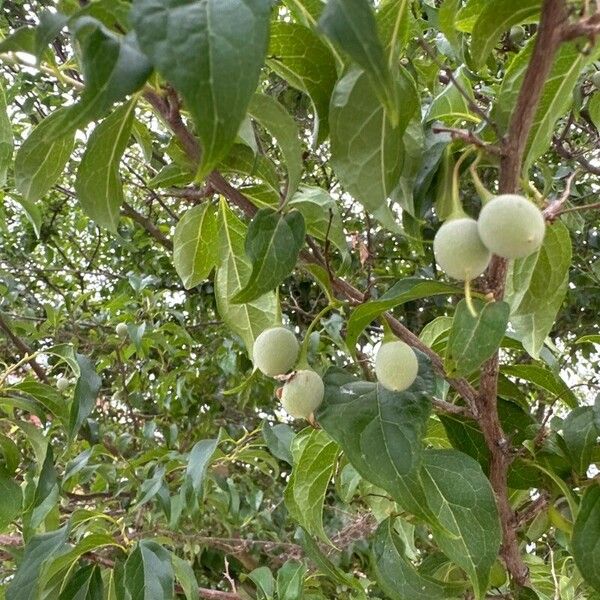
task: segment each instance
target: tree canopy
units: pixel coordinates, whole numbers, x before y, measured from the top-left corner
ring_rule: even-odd
[[[9,600],[253,600],[600,599],[600,217],[600,55],[598,2],[563,0],[0,0],[0,559],[0,597]]]

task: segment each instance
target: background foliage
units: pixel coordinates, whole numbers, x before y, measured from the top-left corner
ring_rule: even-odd
[[[4,1],[1,5],[0,183],[2,187],[0,230],[0,549],[0,596],[12,600],[51,599],[163,600],[168,598],[263,599],[600,598],[599,380],[600,244],[597,196],[600,101],[595,3],[557,0],[283,0]],[[549,225],[541,252],[508,265],[497,260],[474,285],[477,320],[465,308],[462,288],[437,271],[430,241],[452,207],[453,171],[458,171],[463,208],[476,217],[482,190],[468,167],[475,165],[483,186],[495,192],[523,190],[543,209]],[[275,397],[276,382],[254,372],[248,352],[257,334],[282,320],[302,338],[308,334],[309,361],[325,377],[326,397],[313,425],[288,419]],[[373,382],[372,357],[385,324],[419,351],[420,375],[408,391],[394,394]],[[70,380],[64,392],[56,386],[60,376]]]

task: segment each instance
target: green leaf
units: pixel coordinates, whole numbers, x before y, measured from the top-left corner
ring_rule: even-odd
[[[286,462],[292,466],[293,460],[291,448],[295,433],[290,426],[286,424],[278,424],[271,426],[269,422],[265,420],[262,427],[262,434],[269,450],[275,457]]]
[[[182,280],[186,289],[193,288],[206,279],[218,262],[218,228],[216,212],[215,208],[207,202],[186,211],[176,226],[174,237],[173,262],[178,274]]]
[[[563,432],[563,438],[571,461],[577,473],[581,476],[585,475],[591,463],[594,462],[594,452],[598,445],[598,438],[600,434],[594,421],[594,408],[590,406],[575,408],[567,416],[564,421],[562,426]]]
[[[288,560],[279,570],[277,574],[277,594],[278,600],[303,600],[303,582],[307,569],[302,563],[294,560]]]
[[[319,27],[333,43],[345,52],[368,74],[369,88],[373,88],[376,96],[385,107],[390,121],[394,126],[398,124],[400,117],[398,102],[399,94],[386,60],[382,44],[378,36],[377,23],[372,9],[368,0],[329,0],[319,20]]]
[[[15,185],[26,201],[34,202],[46,194],[54,185],[61,175],[71,155],[74,142],[74,133],[72,129],[64,130],[62,136],[52,136],[55,125],[62,121],[68,109],[59,109],[40,122],[19,148],[15,158]]]
[[[339,250],[344,260],[350,260],[348,246],[338,205],[326,190],[310,186],[302,186],[288,204],[288,208],[296,208],[303,216],[306,224],[307,234],[323,241],[328,240]]]
[[[202,499],[203,484],[207,469],[218,445],[218,440],[213,439],[203,440],[196,443],[192,449],[189,455],[185,479],[185,491],[188,502],[197,504]]]
[[[374,95],[370,80],[363,71],[353,68],[336,83],[331,103],[330,120],[331,154],[334,171],[349,194],[358,200],[368,212],[390,231],[400,234],[401,228],[386,202],[397,183],[402,169],[403,150],[402,135],[417,107],[416,93],[413,82],[407,77],[402,79],[403,89],[402,122],[395,128],[387,118],[384,110]]]
[[[231,0],[225,3],[220,0],[207,0],[200,2],[188,0],[134,0],[131,18],[142,48],[154,66],[182,95],[195,121],[197,131],[202,143],[203,153],[198,178],[202,178],[212,170],[234,142],[258,83],[268,45],[268,30],[271,4],[270,0]]]
[[[462,0],[444,0],[438,10],[438,23],[440,31],[442,32],[454,49],[459,48],[460,42],[456,26],[456,21],[457,13],[462,4]]]
[[[363,478],[387,491],[402,507],[415,515],[435,522],[433,515],[427,508],[424,492],[418,476],[422,453],[422,439],[426,432],[431,408],[431,397],[435,388],[434,376],[428,359],[419,353],[419,374],[412,386],[404,392],[391,392],[379,384],[361,381],[342,371],[331,368],[325,375],[325,399],[316,416],[320,425],[342,448],[349,461]]]
[[[192,567],[189,562],[178,557],[178,556],[174,554],[171,556],[175,575],[182,587],[187,600],[197,600],[198,596],[198,584]]]
[[[461,300],[456,309],[453,324],[448,341],[445,359],[445,365],[449,375],[453,377],[465,377],[474,371],[497,351],[505,334],[508,323],[510,308],[506,302],[487,302],[474,298],[473,305],[477,315],[472,316],[466,300]]]
[[[480,117],[472,113],[469,106],[469,102],[453,82],[449,82],[433,100],[427,113],[426,121],[441,120],[446,120],[451,123],[458,121],[470,121],[476,123],[480,121]],[[465,72],[465,68],[463,64],[454,72],[454,77],[468,97],[474,102],[474,97],[471,84]]]
[[[571,542],[574,560],[582,576],[596,591],[600,591],[600,484],[592,483],[583,496],[579,512],[573,528],[573,534]]]
[[[453,450],[425,450],[423,458],[422,479],[429,507],[437,516],[440,523],[450,534],[437,530],[432,532],[441,549],[448,557],[465,570],[473,584],[476,598],[483,598],[487,589],[491,569],[496,560],[502,539],[500,525],[493,493],[488,480],[475,460],[460,452]]]
[[[42,523],[50,511],[54,508],[58,501],[59,497],[59,484],[56,471],[54,464],[54,457],[52,448],[49,443],[46,450],[45,460],[42,465],[38,480],[32,505],[28,509],[30,515],[29,522],[29,527],[34,530]]]
[[[99,225],[116,233],[120,209],[124,201],[122,183],[119,172],[120,162],[131,135],[134,114],[135,102],[132,101],[118,108],[96,127],[90,137],[77,172],[75,187],[80,204],[87,215]]]
[[[346,340],[349,348],[354,351],[359,337],[367,326],[385,312],[407,302],[438,295],[454,295],[462,293],[455,287],[446,283],[418,278],[405,278],[393,285],[381,298],[364,303],[355,309],[351,314],[348,323]]]
[[[298,128],[292,118],[280,102],[269,96],[262,94],[255,94],[252,99],[248,108],[248,113],[261,125],[274,136],[280,147],[288,174],[288,179],[286,187],[286,197],[290,198],[297,189],[301,179],[303,169],[302,148]]]
[[[0,53],[11,52],[23,52],[28,54],[35,55],[35,41],[36,31],[34,27],[23,26],[14,31],[13,33],[0,42]]]
[[[0,188],[6,185],[8,169],[10,168],[12,162],[13,144],[12,125],[7,113],[6,97],[2,80],[0,80]]]
[[[24,556],[12,580],[6,589],[6,600],[30,600],[37,597],[39,578],[43,567],[65,548],[69,530],[68,524],[60,529],[34,536],[26,545]]]
[[[43,54],[50,43],[53,42],[67,24],[69,19],[68,17],[60,12],[52,12],[45,10],[39,14],[39,23],[35,30],[35,54],[37,62],[39,63]]]
[[[85,419],[91,414],[95,407],[96,399],[101,387],[102,382],[101,378],[97,375],[94,364],[86,357],[78,353],[76,356],[80,371],[80,374],[75,389],[73,402],[71,407],[69,433],[72,438],[76,436]]]
[[[600,92],[594,92],[590,98],[587,104],[587,109],[590,117],[596,129],[600,130]]]
[[[379,36],[382,41],[388,57],[388,64],[393,66],[399,56],[406,47],[409,41],[410,37],[411,26],[414,21],[411,10],[411,4],[410,0],[385,0],[381,5],[376,15]]]
[[[511,306],[511,323],[513,328],[525,349],[532,357],[537,359],[546,339],[552,328],[558,312],[564,300],[568,284],[572,253],[569,231],[561,221],[547,226],[544,242],[539,252],[523,259],[516,260],[512,263],[507,280],[507,301]]]
[[[26,200],[17,194],[11,194],[9,197],[21,206],[27,219],[32,226],[38,239],[39,239],[42,225],[42,216],[39,207],[33,202]]]
[[[27,379],[11,387],[11,389],[24,393],[32,397],[48,411],[58,418],[66,426],[68,426],[68,421],[69,407],[65,402],[64,397],[61,393],[57,391],[55,387],[45,384],[35,380]]]
[[[69,581],[57,600],[103,600],[104,596],[104,590],[100,567],[94,565],[86,565],[77,571]]]
[[[538,21],[542,0],[490,0],[484,6],[473,27],[471,39],[471,48],[470,53],[476,66],[480,67],[484,65],[488,57],[504,33],[508,31],[514,25],[522,23]]]
[[[265,329],[276,325],[279,320],[279,308],[276,294],[269,292],[252,302],[239,305],[231,302],[231,298],[241,290],[249,279],[252,267],[244,251],[244,245],[246,234],[246,227],[229,208],[223,200],[220,205],[220,219],[219,228],[220,248],[219,252],[220,262],[216,272],[215,281],[215,292],[218,311],[226,326],[242,338],[249,353],[257,336]]]
[[[283,0],[283,3],[298,22],[303,24],[308,27],[315,27],[320,16],[325,6],[325,0]]]
[[[235,303],[247,303],[255,300],[264,294],[276,288],[291,273],[297,262],[299,253],[304,243],[305,232],[304,219],[299,211],[294,210],[286,214],[282,214],[270,208],[258,210],[248,229],[245,244],[246,253],[252,264],[252,270],[250,276],[245,285],[231,300]]]
[[[85,87],[80,101],[68,109],[59,128],[82,128],[90,122],[102,117],[107,113],[114,103],[122,100],[142,87],[151,73],[151,65],[140,49],[134,32],[121,36],[108,29],[99,21],[91,17],[85,16],[72,22],[70,28],[82,52],[82,67]]]
[[[14,479],[6,474],[3,469],[0,469],[0,532],[4,531],[10,523],[20,515],[22,507],[22,492],[20,487]]]
[[[501,372],[505,374],[529,381],[535,385],[549,392],[554,396],[546,400],[551,403],[558,399],[570,407],[575,408],[579,405],[576,397],[562,378],[546,368],[539,365],[529,364],[519,364],[517,365],[505,365],[501,367]]]
[[[239,144],[235,144],[230,151],[225,159],[219,163],[219,170],[224,173],[232,173],[242,175],[248,177],[261,179],[264,183],[261,187],[264,187],[269,193],[270,197],[267,204],[271,206],[278,207],[280,203],[280,177],[273,162],[268,158],[261,154],[254,154],[250,148],[244,145]],[[245,194],[254,202],[255,198],[246,192],[247,188],[243,188]],[[255,201],[256,206],[262,207],[265,205]]]
[[[257,596],[259,600],[273,600],[273,597],[275,589],[275,581],[270,569],[265,566],[254,569],[247,577],[256,585],[258,594]]]
[[[125,562],[124,573],[125,586],[132,599],[141,600],[172,600],[174,593],[174,579],[171,555],[168,551],[156,542],[151,540],[141,540]]]
[[[420,574],[407,558],[404,543],[394,529],[394,519],[388,518],[379,525],[372,546],[372,552],[375,574],[379,584],[389,598],[393,600],[445,600],[460,596],[460,591],[464,592],[464,587],[459,584],[449,584]]]
[[[302,439],[298,452],[294,454],[294,462],[292,472],[284,494],[285,503],[291,518],[303,527],[309,534],[318,538],[325,542],[329,541],[323,527],[323,507],[326,493],[336,462],[339,451],[339,447],[324,431],[313,429]]]
[[[335,59],[330,50],[315,34],[312,30],[298,23],[276,21],[271,24],[268,65],[291,85],[309,95],[314,105],[318,119],[315,120],[318,132],[317,140],[322,141],[326,138],[329,130],[328,122],[329,116],[329,102],[337,77]]]

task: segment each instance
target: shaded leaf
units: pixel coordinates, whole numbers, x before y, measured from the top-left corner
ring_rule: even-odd
[[[54,458],[52,446],[48,444],[44,461],[42,465],[38,480],[32,505],[28,509],[30,514],[29,521],[29,527],[35,529],[42,523],[50,511],[54,508],[58,501],[59,495],[59,483],[54,463]]]
[[[279,570],[277,574],[277,590],[278,600],[302,600],[303,596],[303,581],[307,571],[306,567],[300,562],[293,560],[288,560]]]
[[[196,600],[198,596],[198,584],[192,567],[188,561],[182,559],[173,553],[172,558],[173,567],[175,575],[182,587],[186,598],[186,600]]]
[[[275,591],[275,580],[269,568],[265,566],[254,569],[247,577],[256,585],[259,600],[273,600],[273,596]]]
[[[218,444],[218,440],[214,439],[202,440],[196,443],[192,449],[189,455],[185,479],[185,492],[189,504],[196,503],[201,500],[204,480],[208,466],[216,450]]]
[[[154,66],[182,95],[194,119],[203,150],[202,161],[198,177],[202,178],[212,170],[234,142],[257,84],[268,46],[268,29],[271,5],[270,0],[255,0],[251,3],[244,0],[208,0],[201,2],[186,0],[134,0],[131,18],[142,48]]]
[[[469,102],[452,81],[447,83],[440,93],[434,98],[429,108],[426,119],[427,121],[440,120],[446,120],[450,122],[454,122],[458,120],[465,121],[479,122],[480,116],[473,114],[469,106]],[[465,66],[460,66],[454,74],[454,77],[468,97],[474,102],[474,97],[471,84],[465,72]]]
[[[4,531],[10,523],[20,515],[22,507],[22,492],[20,487],[14,479],[5,473],[3,469],[0,469],[0,532]]]
[[[445,365],[449,375],[453,377],[467,376],[475,370],[496,352],[500,346],[508,324],[510,308],[506,302],[490,302],[474,299],[473,305],[477,315],[473,316],[468,308],[466,300],[461,300],[456,309],[453,324],[448,341],[445,359]]]
[[[293,465],[292,444],[295,434],[292,428],[286,424],[277,424],[273,426],[265,419],[262,428],[262,433],[269,450],[276,458],[286,461],[288,464]]]
[[[39,207],[33,202],[26,200],[19,195],[13,194],[9,197],[19,204],[23,210],[27,219],[32,226],[38,239],[39,239],[42,225],[42,216]]]
[[[574,525],[571,543],[575,562],[580,572],[584,578],[595,590],[600,591],[600,485],[593,483],[584,494],[578,515]]]
[[[102,382],[101,378],[97,375],[94,364],[86,357],[80,354],[76,354],[80,372],[75,389],[73,402],[71,407],[69,432],[71,437],[75,437],[84,421],[91,413],[94,409],[97,396],[100,390]]]
[[[300,250],[304,243],[305,229],[304,220],[300,212],[296,210],[283,214],[269,208],[259,210],[253,219],[247,231],[245,243],[245,251],[252,264],[252,270],[250,276],[245,285],[231,300],[235,303],[245,303],[255,300],[264,294],[276,288],[291,272],[296,264]]]
[[[125,562],[124,571],[124,580],[126,588],[132,599],[141,600],[172,600],[174,592],[174,578],[171,560],[171,554],[157,542],[150,540],[141,540]]]
[[[86,565],[77,571],[69,581],[57,600],[103,600],[104,596],[104,590],[100,567],[94,565]]]
[[[358,339],[364,329],[374,320],[387,311],[406,302],[438,295],[458,295],[462,291],[449,284],[432,280],[417,278],[404,278],[392,286],[381,298],[363,303],[352,312],[348,323],[346,340],[349,348],[354,351]]]
[[[293,469],[284,494],[285,504],[292,519],[301,525],[306,532],[315,537],[327,542],[328,538],[323,527],[323,508],[326,492],[332,475],[339,451],[339,447],[324,431],[313,429],[300,441],[298,450],[294,454]]]
[[[8,170],[12,163],[13,145],[12,125],[7,113],[6,97],[2,80],[0,80],[0,187],[4,187],[6,183]],[[39,229],[35,232],[39,234]]]
[[[130,138],[134,115],[135,102],[132,101],[118,108],[96,127],[90,137],[77,172],[75,187],[80,204],[87,215],[99,225],[116,233],[119,217],[120,209],[124,201],[122,183],[119,171],[121,159]]]
[[[597,428],[594,419],[594,408],[590,406],[576,408],[569,413],[564,420],[562,427],[563,431],[563,438],[571,461],[577,473],[582,476],[586,474],[588,468],[593,461],[594,452],[598,445],[598,439],[600,432]]]
[[[174,237],[173,262],[178,274],[182,280],[186,290],[194,287],[206,279],[218,262],[218,228],[216,212],[213,206],[207,203],[203,203],[186,211],[176,226]]]

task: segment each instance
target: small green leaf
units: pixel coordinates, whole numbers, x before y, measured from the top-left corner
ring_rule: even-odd
[[[58,600],[103,600],[104,596],[104,590],[102,577],[100,568],[95,565],[86,565],[77,571],[69,581],[59,596]]]
[[[80,371],[80,374],[75,389],[73,402],[71,408],[69,432],[72,438],[75,437],[84,421],[91,413],[94,410],[97,396],[100,390],[102,382],[101,378],[97,375],[94,364],[86,357],[78,353],[76,356]]]
[[[409,301],[440,295],[454,295],[463,293],[452,285],[437,281],[418,278],[406,278],[399,281],[378,299],[367,302],[359,306],[352,312],[348,322],[346,342],[349,348],[354,351],[358,339],[364,329],[374,320],[387,311]]]
[[[249,303],[241,304],[233,304],[230,299],[241,290],[250,277],[252,267],[244,251],[244,244],[246,236],[246,227],[227,205],[223,200],[220,205],[219,217],[220,263],[217,269],[215,279],[215,292],[218,312],[226,325],[243,339],[249,353],[257,336],[266,328],[275,326],[279,321],[279,308],[277,298],[275,293],[270,292]]]
[[[453,450],[425,450],[423,458],[422,479],[429,507],[437,516],[440,523],[449,533],[439,530],[434,530],[433,535],[443,552],[452,560],[466,571],[473,584],[476,598],[483,598],[487,589],[492,566],[496,561],[502,538],[499,519],[493,492],[488,480],[475,460],[460,452]]]
[[[2,80],[0,78],[0,188],[5,186],[7,179],[7,174],[12,162],[13,148],[13,144],[12,125],[7,113],[6,97]]]
[[[112,232],[116,232],[119,218],[119,214],[124,198],[121,178],[119,172],[120,161],[130,138],[134,115],[135,101],[123,105],[113,112],[95,128],[90,137],[77,172],[75,186],[80,204],[87,215],[99,225],[107,228]]]
[[[58,553],[64,549],[67,540],[69,528],[68,524],[60,529],[34,536],[26,545],[24,555],[12,580],[6,589],[6,600],[30,600],[37,597],[40,574],[44,566],[52,560]]]
[[[573,409],[567,416],[563,423],[563,437],[567,450],[569,456],[576,472],[581,476],[585,475],[591,463],[594,462],[594,452],[598,446],[598,439],[600,432],[597,428],[594,419],[594,408],[590,406],[586,406]]]
[[[307,570],[306,566],[300,562],[293,560],[288,560],[279,570],[277,574],[277,594],[278,600],[303,600],[303,583]]]
[[[501,343],[507,328],[510,310],[509,304],[502,302],[487,302],[474,298],[473,305],[477,315],[473,317],[465,299],[460,301],[456,309],[447,347],[445,359],[445,365],[449,375],[453,377],[465,377],[474,371],[497,351]]]
[[[182,587],[186,598],[186,600],[197,600],[198,596],[198,584],[192,567],[189,562],[173,554],[172,559],[173,567],[175,575]]]
[[[384,489],[405,509],[417,516],[435,522],[435,517],[428,509],[419,475],[423,441],[431,409],[431,397],[435,388],[434,376],[428,359],[419,353],[419,374],[412,386],[404,392],[391,392],[379,384],[361,381],[341,370],[331,369],[325,375],[325,399],[316,416],[320,425],[342,448],[349,461],[363,478]]]
[[[273,600],[275,588],[275,581],[271,571],[268,567],[264,566],[253,570],[247,577],[257,586],[258,598],[260,600]]]
[[[185,0],[134,0],[131,18],[142,48],[154,66],[182,95],[195,121],[203,152],[198,178],[202,178],[210,172],[224,156],[235,140],[251,99],[256,89],[268,46],[268,30],[271,4],[270,0],[231,0],[225,3],[220,0],[207,0],[200,2]]]
[[[379,100],[386,108],[389,120],[394,127],[399,123],[398,90],[388,66],[382,44],[378,36],[377,23],[372,9],[368,0],[329,0],[319,20],[319,27],[333,43],[345,52],[367,73],[370,84]]]
[[[54,464],[54,457],[51,445],[48,443],[45,459],[42,465],[38,480],[32,505],[28,509],[30,514],[29,525],[30,529],[36,529],[44,520],[50,511],[54,508],[58,501],[59,497],[59,484],[56,471]]]
[[[157,542],[150,540],[141,540],[125,562],[124,575],[125,586],[132,599],[141,600],[172,600],[174,593],[174,577],[170,553]]]
[[[418,105],[415,86],[408,75],[400,80],[403,89],[401,94],[403,99],[401,121],[396,128],[392,125],[375,95],[369,77],[362,71],[353,67],[337,82],[332,98],[330,112],[330,129],[332,164],[336,174],[347,191],[362,204],[366,210],[391,232],[402,233],[395,216],[388,206],[387,201],[398,181],[402,168],[403,153],[402,134]]]
[[[323,141],[327,136],[329,129],[328,123],[329,115],[329,102],[337,77],[335,59],[330,50],[315,34],[312,30],[298,23],[275,21],[271,25],[268,65],[291,85],[296,88],[307,93],[314,104],[317,116],[316,123],[318,131],[318,141]]]
[[[582,576],[595,590],[600,592],[600,484],[592,483],[585,493],[583,497],[577,518],[574,525],[572,538],[571,542],[574,560]]]
[[[202,440],[196,443],[189,454],[185,480],[185,491],[188,502],[196,504],[201,500],[205,475],[211,460],[217,448],[218,440],[214,439]]]
[[[271,454],[277,458],[285,461],[292,466],[293,460],[291,449],[292,445],[292,441],[295,435],[293,430],[289,425],[280,423],[272,426],[266,419],[263,424],[262,431],[263,437]]]
[[[411,4],[410,0],[384,0],[376,15],[379,36],[382,41],[385,50],[388,57],[388,65],[396,64],[397,60],[409,42],[411,29],[414,20],[411,10]]]
[[[393,600],[445,600],[459,596],[465,587],[459,584],[449,584],[420,574],[406,557],[404,543],[394,529],[394,520],[390,518],[381,523],[376,533],[372,546],[372,551],[375,573],[378,582],[388,597]]]
[[[426,121],[441,120],[445,120],[453,124],[456,121],[471,121],[476,123],[480,121],[480,117],[472,113],[467,99],[453,82],[449,82],[433,100],[427,113]],[[453,75],[467,95],[474,103],[474,97],[471,84],[465,72],[465,66],[460,66]]]
[[[302,150],[298,128],[292,118],[280,102],[269,96],[262,94],[255,94],[252,99],[248,108],[248,113],[270,133],[277,141],[281,149],[288,175],[288,179],[286,187],[286,197],[290,198],[296,190],[300,182],[303,169]]]
[[[57,123],[61,122],[68,109],[59,109],[40,122],[19,148],[15,160],[15,185],[26,201],[34,202],[46,194],[54,185],[61,175],[67,162],[71,156],[74,142],[74,132],[71,128],[64,130],[62,136],[53,136],[52,134]]]
[[[508,31],[512,26],[517,24],[538,21],[542,0],[490,0],[484,6],[473,27],[471,41],[471,55],[476,66],[480,67],[484,65],[489,55],[504,33]]]
[[[305,231],[304,220],[300,212],[295,210],[283,215],[272,209],[266,208],[258,211],[248,229],[245,245],[246,253],[252,264],[252,271],[246,284],[231,300],[235,303],[246,303],[255,300],[264,294],[276,288],[291,272],[295,266],[304,241]]]
[[[174,239],[173,261],[178,274],[182,280],[186,290],[194,287],[206,279],[218,262],[218,227],[215,207],[207,203],[205,203],[188,210],[179,221],[175,230]]]
[[[38,239],[39,239],[42,225],[42,216],[39,207],[33,202],[26,200],[18,194],[11,194],[9,197],[20,205],[24,212],[27,219],[32,226]]]
[[[590,98],[587,105],[587,109],[590,117],[593,123],[597,130],[600,130],[600,92],[595,92]]]
[[[49,45],[61,32],[68,22],[68,17],[60,12],[51,12],[47,10],[43,10],[39,15],[39,23],[35,30],[35,53],[36,59],[39,63],[43,54]]]
[[[572,249],[569,231],[560,221],[548,226],[541,250],[528,257],[516,260],[512,263],[507,280],[507,301],[511,306],[511,314],[510,321],[525,349],[532,357],[537,358],[552,327],[566,294],[571,263]]]
[[[313,429],[300,441],[298,451],[294,453],[294,462],[292,472],[284,495],[285,503],[291,518],[303,527],[309,534],[318,538],[325,542],[329,541],[323,527],[323,507],[326,493],[336,462],[339,451],[339,447],[324,431]]]
[[[16,481],[11,477],[5,474],[4,470],[0,469],[0,532],[4,531],[10,523],[20,515],[22,508],[22,492],[20,487]]]

